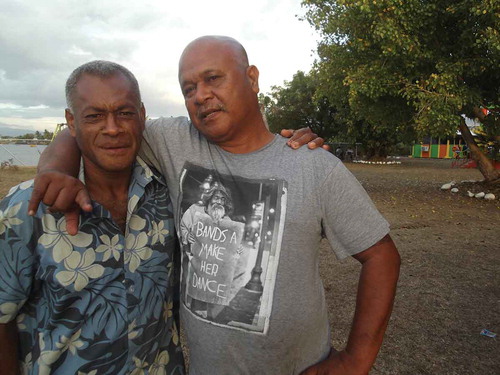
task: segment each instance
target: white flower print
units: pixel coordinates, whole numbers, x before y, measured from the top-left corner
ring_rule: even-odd
[[[43,334],[41,331],[39,334],[39,340],[40,354],[37,362],[39,366],[39,370],[38,375],[46,375],[50,374],[51,370],[51,365],[56,362],[62,353],[63,352],[58,350],[54,351],[50,350],[45,352],[45,342],[43,338]]]
[[[102,276],[105,270],[103,266],[99,264],[94,264],[96,258],[94,250],[90,248],[85,251],[83,255],[76,251],[72,252],[64,261],[64,265],[67,271],[61,271],[57,273],[56,278],[62,285],[67,286],[73,284],[75,291],[80,291],[88,285],[89,280]]]
[[[142,166],[144,174],[144,176],[146,179],[150,179],[153,175],[152,171],[148,165],[139,157],[136,158],[136,159],[138,163]]]
[[[149,364],[145,361],[141,360],[136,357],[133,357],[133,360],[136,367],[131,373],[130,375],[144,375],[145,373],[145,369],[148,365]]]
[[[13,225],[19,225],[23,223],[23,222],[20,218],[15,217],[19,211],[22,205],[22,202],[10,207],[9,207],[4,211],[0,210],[0,234],[3,234],[6,230],[8,228],[12,228]]]
[[[95,251],[98,253],[103,253],[103,261],[108,260],[112,255],[117,262],[120,257],[120,252],[123,248],[123,245],[119,244],[119,235],[117,234],[111,239],[106,235],[101,235],[100,237],[102,244],[97,247]]]
[[[168,351],[165,350],[157,354],[154,363],[152,363],[149,369],[149,374],[152,375],[167,375],[166,368],[165,368],[167,364],[168,364],[170,359],[169,356]]]
[[[90,234],[79,232],[74,236],[69,235],[66,230],[66,221],[64,217],[60,218],[56,223],[55,218],[50,214],[45,214],[42,218],[42,223],[44,234],[39,238],[38,242],[46,248],[53,248],[52,253],[54,260],[58,263],[68,257],[72,252],[73,246],[80,247],[87,247],[92,243],[93,236]]]
[[[130,272],[134,273],[139,266],[142,260],[147,260],[152,256],[153,252],[150,248],[146,246],[148,240],[148,236],[145,232],[141,232],[136,236],[133,234],[128,234],[126,238],[125,260],[125,264],[128,264]]]
[[[139,331],[135,329],[137,325],[136,322],[135,318],[128,326],[128,339],[131,340],[135,338],[139,335]]]
[[[20,361],[20,369],[21,375],[25,375],[29,374],[32,370],[33,366],[32,359],[32,354],[30,351],[26,356],[24,360]]]
[[[65,350],[69,350],[74,356],[76,354],[76,350],[80,348],[84,345],[83,341],[79,340],[81,333],[81,329],[76,332],[70,337],[69,338],[63,335],[60,339],[60,342],[56,343],[56,347],[60,349],[62,354]]]
[[[7,197],[8,197],[18,190],[25,190],[33,185],[34,181],[33,179],[31,180],[25,181],[18,185],[11,188],[6,196]]]
[[[17,315],[16,320],[18,330],[23,330],[27,329],[27,327],[24,323],[24,320],[26,316],[26,314],[22,313],[24,314],[21,314]]]
[[[173,303],[170,299],[170,301],[164,301],[163,304],[163,317],[165,321],[166,323],[171,316],[172,318],[173,313],[172,311],[173,307]]]
[[[129,199],[127,209],[127,216],[129,220],[128,224],[131,229],[136,230],[138,231],[143,229],[144,228],[146,224],[146,220],[133,213],[140,199],[138,195],[134,195]]]
[[[12,302],[7,302],[0,305],[0,312],[3,316],[0,316],[0,322],[1,324],[5,324],[12,320],[17,314],[18,311],[20,306],[24,303],[24,300],[21,304],[17,304]]]
[[[159,223],[153,222],[152,223],[152,229],[148,232],[148,236],[152,237],[152,240],[151,245],[153,245],[160,241],[161,245],[165,243],[165,236],[166,236],[170,233],[169,230],[164,228],[166,222],[162,221],[157,222]]]

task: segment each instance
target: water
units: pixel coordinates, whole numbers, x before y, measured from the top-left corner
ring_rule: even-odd
[[[39,145],[32,147],[28,145],[2,144],[0,144],[0,162],[6,161],[13,158],[13,164],[20,166],[37,166],[40,155],[46,147],[45,145]]]

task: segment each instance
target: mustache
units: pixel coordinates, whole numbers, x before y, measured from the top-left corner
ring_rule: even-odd
[[[203,118],[214,112],[221,111],[226,111],[225,107],[221,104],[212,104],[208,105],[203,105],[197,108],[196,115],[199,118]]]
[[[208,207],[208,212],[207,212],[212,218],[214,220],[218,222],[219,221],[225,216],[225,207],[219,204],[215,203]]]
[[[218,203],[212,203],[210,206],[211,208],[216,209],[224,209],[226,208],[222,205]]]

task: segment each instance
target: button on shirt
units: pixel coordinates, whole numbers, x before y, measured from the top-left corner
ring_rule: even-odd
[[[172,208],[166,186],[162,179],[138,158],[130,181],[126,233],[122,233],[107,210],[97,202],[93,202],[93,212],[80,215],[80,227],[77,236],[67,235],[64,215],[51,213],[42,204],[35,217],[27,217],[27,206],[32,190],[32,181],[25,182],[13,188],[0,204],[0,323],[8,323],[16,318],[20,340],[20,358],[23,374],[163,374],[176,375],[184,373],[183,359],[172,311],[174,274],[173,270],[174,234]]]

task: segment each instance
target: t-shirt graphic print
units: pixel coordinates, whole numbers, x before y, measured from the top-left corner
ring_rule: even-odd
[[[179,202],[180,222],[177,226],[182,249],[181,296],[182,304],[196,317],[212,324],[258,333],[266,334],[269,324],[286,211],[287,185],[283,180],[269,179],[257,180],[231,175],[221,175],[216,171],[186,163],[180,177],[181,195]]]

